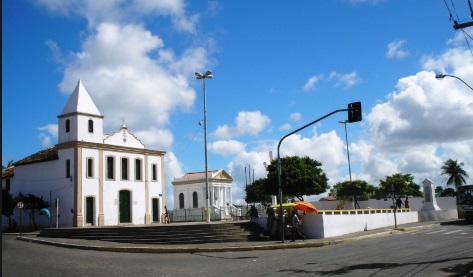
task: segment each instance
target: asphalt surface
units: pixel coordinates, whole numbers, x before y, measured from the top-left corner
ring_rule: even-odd
[[[283,244],[282,240],[233,242],[223,243],[189,244],[167,245],[140,244],[111,242],[95,240],[39,237],[38,232],[17,234],[9,234],[3,233],[3,235],[16,235],[18,240],[61,247],[87,250],[135,253],[185,253],[208,252],[242,251],[263,250],[268,250],[292,248],[315,247],[321,247],[329,245],[344,243],[376,237],[386,236],[398,232],[407,232],[417,230],[423,228],[431,228],[443,224],[454,224],[458,220],[443,220],[441,221],[433,221],[412,223],[399,225],[395,229],[394,226],[358,232],[340,236],[328,238],[299,240],[292,242],[286,239]]]

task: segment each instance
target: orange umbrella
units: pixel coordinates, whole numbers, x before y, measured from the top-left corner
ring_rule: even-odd
[[[300,210],[301,210],[307,213],[308,212],[312,212],[317,213],[318,211],[316,207],[311,203],[306,201],[296,201],[295,204],[297,205],[297,209]]]

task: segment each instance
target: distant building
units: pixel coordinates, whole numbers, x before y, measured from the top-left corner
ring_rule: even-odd
[[[184,209],[205,208],[206,206],[206,191],[205,172],[197,172],[193,173],[187,173],[180,177],[175,179],[172,183],[174,190],[174,210]],[[209,202],[210,207],[222,207],[233,206],[232,201],[232,185],[233,179],[225,170],[221,169],[222,170],[209,171],[208,174]]]
[[[59,199],[59,227],[74,226],[99,226],[129,224],[148,224],[160,221],[165,201],[164,151],[146,149],[144,144],[123,125],[116,131],[107,135],[103,134],[103,116],[99,111],[80,80],[58,118],[58,144],[54,146],[36,153],[14,163],[14,166],[2,172],[2,185],[7,187],[15,198],[19,193],[42,196],[45,201],[51,201],[51,216],[55,225],[57,215],[54,199]],[[50,220],[43,217],[36,219],[39,224],[49,226]],[[18,210],[16,209],[14,218],[18,218]]]

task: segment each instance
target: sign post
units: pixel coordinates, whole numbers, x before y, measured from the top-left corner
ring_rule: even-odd
[[[18,202],[17,205],[17,207],[20,211],[20,236],[22,235],[22,210],[24,206],[24,203],[22,202]]]

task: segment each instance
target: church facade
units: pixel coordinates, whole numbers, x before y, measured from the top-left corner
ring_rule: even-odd
[[[108,135],[103,134],[103,117],[80,80],[79,81],[58,119],[58,144],[14,163],[8,174],[2,174],[2,185],[6,186],[15,198],[19,193],[36,195],[51,203],[51,220],[37,216],[43,223],[51,221],[56,225],[56,217],[61,227],[103,226],[129,224],[149,224],[160,221],[165,203],[164,151],[146,149],[145,145],[123,125],[116,131]],[[15,218],[18,218],[18,209],[15,209]],[[56,198],[59,202],[56,208]]]

